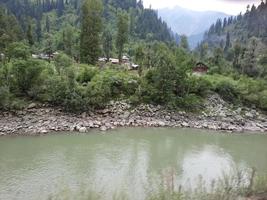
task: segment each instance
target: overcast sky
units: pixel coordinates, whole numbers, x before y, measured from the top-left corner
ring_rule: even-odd
[[[145,7],[149,7],[150,4],[154,9],[163,8],[169,7],[170,8],[178,5],[179,6],[193,10],[204,11],[208,10],[221,11],[226,13],[235,15],[246,10],[246,6],[249,4],[253,4],[254,3],[256,5],[260,4],[261,0],[143,0]]]

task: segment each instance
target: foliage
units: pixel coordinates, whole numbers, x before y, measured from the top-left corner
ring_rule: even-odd
[[[99,0],[85,0],[82,7],[82,20],[81,25],[82,23],[81,33],[80,50],[81,62],[89,64],[95,64],[97,61],[100,54],[100,32],[102,28],[102,17],[101,19],[103,9],[102,2]]]
[[[122,60],[122,57],[125,43],[127,42],[128,38],[129,27],[128,20],[128,16],[127,14],[123,12],[119,12],[118,17],[117,28],[118,26],[116,41],[116,45],[118,52],[118,57],[121,63]]]

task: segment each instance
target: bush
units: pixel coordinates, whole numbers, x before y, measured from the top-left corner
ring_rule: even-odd
[[[96,67],[85,65],[80,65],[80,69],[78,73],[77,80],[78,82],[82,84],[90,82],[92,79],[99,71]]]
[[[225,101],[232,102],[237,102],[237,101],[239,97],[239,93],[235,87],[235,86],[228,82],[224,81],[222,82],[221,82],[217,85],[216,86],[215,90]]]
[[[38,84],[37,81],[43,69],[41,61],[35,60],[29,59],[31,60],[14,60],[10,72],[10,77],[12,80],[12,84],[11,91],[19,94],[20,95],[27,95],[32,86]]]
[[[138,86],[138,77],[127,72],[118,71],[108,69],[110,70],[105,70],[94,76],[87,88],[87,97],[90,105],[94,107],[103,107],[106,103],[112,99],[117,99],[129,97],[135,93]]]

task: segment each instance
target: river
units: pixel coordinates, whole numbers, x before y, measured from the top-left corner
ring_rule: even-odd
[[[124,128],[111,131],[104,134],[94,130],[88,134],[54,134],[38,137],[0,137],[0,200],[7,200],[13,199],[26,200],[56,199],[58,197],[75,195],[75,199],[80,199],[77,195],[84,194],[101,199],[110,199],[115,195],[122,195],[130,199],[144,199],[148,193],[161,185],[170,185],[188,187],[195,187],[201,178],[207,183],[222,176],[232,172],[233,168],[248,169],[255,167],[258,174],[267,174],[267,136],[258,134],[227,134],[202,130],[162,128]]]

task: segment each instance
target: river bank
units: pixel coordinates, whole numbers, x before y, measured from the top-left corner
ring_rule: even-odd
[[[213,95],[208,98],[205,104],[205,110],[200,113],[190,113],[179,111],[169,111],[160,106],[145,105],[141,105],[134,107],[125,102],[112,102],[104,109],[91,112],[86,112],[79,114],[67,113],[58,108],[46,107],[43,105],[31,104],[24,110],[12,112],[0,112],[0,135],[35,135],[44,134],[52,132],[71,132],[76,131],[84,133],[96,128],[104,131],[120,127],[181,127],[203,129],[220,130],[230,132],[245,132],[243,131],[267,132],[267,119],[266,115],[253,109],[242,107],[236,108],[220,99],[219,96]]]

